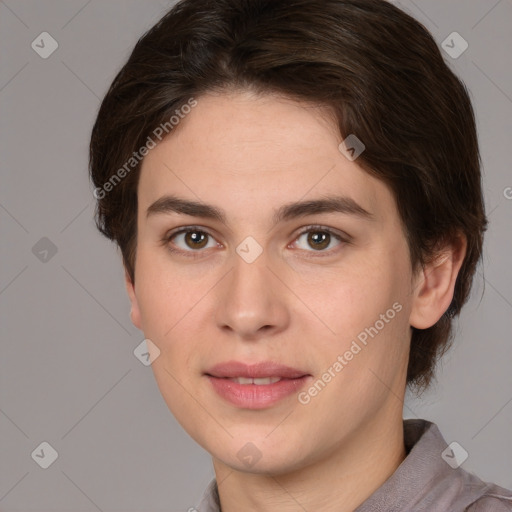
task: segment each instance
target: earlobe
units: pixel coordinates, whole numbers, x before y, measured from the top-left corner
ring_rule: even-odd
[[[467,242],[465,236],[461,235],[452,240],[451,244],[443,248],[432,261],[419,270],[412,291],[414,298],[410,318],[410,325],[418,329],[426,329],[434,325],[448,309],[453,298],[456,280],[466,253]]]
[[[125,284],[126,288],[131,304],[130,318],[133,325],[140,330],[142,330],[142,326],[141,319],[140,310],[136,296],[134,284],[127,270],[125,268]]]

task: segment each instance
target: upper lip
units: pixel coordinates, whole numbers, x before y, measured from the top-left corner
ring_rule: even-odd
[[[208,375],[219,378],[233,378],[237,377],[254,378],[278,377],[290,379],[303,377],[309,374],[305,371],[269,361],[252,364],[248,364],[236,361],[228,361],[216,365],[205,372]]]

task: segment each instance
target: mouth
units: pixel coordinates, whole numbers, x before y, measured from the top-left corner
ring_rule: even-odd
[[[308,372],[299,369],[271,362],[265,362],[254,364],[246,364],[241,362],[232,361],[215,365],[204,374],[208,379],[214,391],[222,398],[231,404],[243,409],[265,409],[299,391],[312,377]]]
[[[258,385],[264,385],[273,384],[282,380],[282,377],[275,377],[255,378],[237,377],[229,378],[230,381],[237,383],[241,385],[247,385],[251,384]]]

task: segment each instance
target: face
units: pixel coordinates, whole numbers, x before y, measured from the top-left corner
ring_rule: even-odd
[[[393,196],[386,186],[344,156],[338,147],[342,140],[325,111],[276,96],[257,97],[246,92],[202,96],[176,131],[150,152],[143,161],[138,191],[138,229],[134,287],[128,282],[133,322],[157,348],[152,366],[162,396],[182,427],[220,463],[242,471],[281,473],[297,469],[350,446],[354,439],[392,417],[401,416],[415,294],[408,248]]]

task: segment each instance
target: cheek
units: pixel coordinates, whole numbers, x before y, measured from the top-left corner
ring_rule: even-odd
[[[137,255],[137,298],[145,333],[148,337],[153,336],[162,341],[172,337],[180,328],[181,321],[187,317],[201,298],[200,291],[193,280],[172,268],[165,256],[165,250],[163,255],[159,254],[160,251],[141,248]]]
[[[141,251],[138,255],[137,268],[138,289],[137,296],[143,324],[145,337],[153,341],[160,351],[158,358],[151,365],[153,373],[161,394],[170,410],[187,431],[193,430],[190,423],[194,423],[199,412],[190,398],[190,393],[195,387],[194,358],[200,352],[198,346],[200,342],[194,327],[197,323],[201,294],[200,279],[197,286],[189,278],[175,271],[164,261],[153,253]]]
[[[137,291],[138,302],[144,328],[144,335],[155,343],[160,351],[160,356],[152,365],[156,380],[163,396],[171,410],[180,410],[187,405],[183,396],[184,388],[192,389],[194,376],[197,369],[197,357],[205,350],[200,348],[209,316],[204,314],[204,309],[209,297],[204,295],[212,286],[206,277],[197,273],[191,276],[189,272],[181,272],[162,257],[153,252],[141,250],[137,264],[139,289]]]
[[[338,268],[320,280],[317,287],[309,285],[302,290],[305,296],[309,294],[311,301],[323,323],[329,326],[331,332],[329,336],[317,338],[315,358],[320,356],[327,369],[337,360],[337,356],[347,354],[347,367],[342,372],[347,376],[359,378],[357,374],[364,368],[372,368],[384,376],[392,374],[397,368],[402,366],[407,356],[408,342],[410,335],[408,319],[410,307],[409,284],[410,271],[406,252],[396,251],[392,258],[383,254],[376,254],[371,258],[354,260],[344,268]]]
[[[390,316],[394,314],[392,307],[395,302],[403,302],[406,290],[402,276],[392,273],[386,262],[381,259],[378,265],[364,262],[358,264],[344,266],[327,273],[318,274],[302,280],[300,294],[306,298],[306,302],[311,305],[325,323],[337,334],[345,338],[357,336],[360,331],[374,324],[384,314],[391,309]]]

